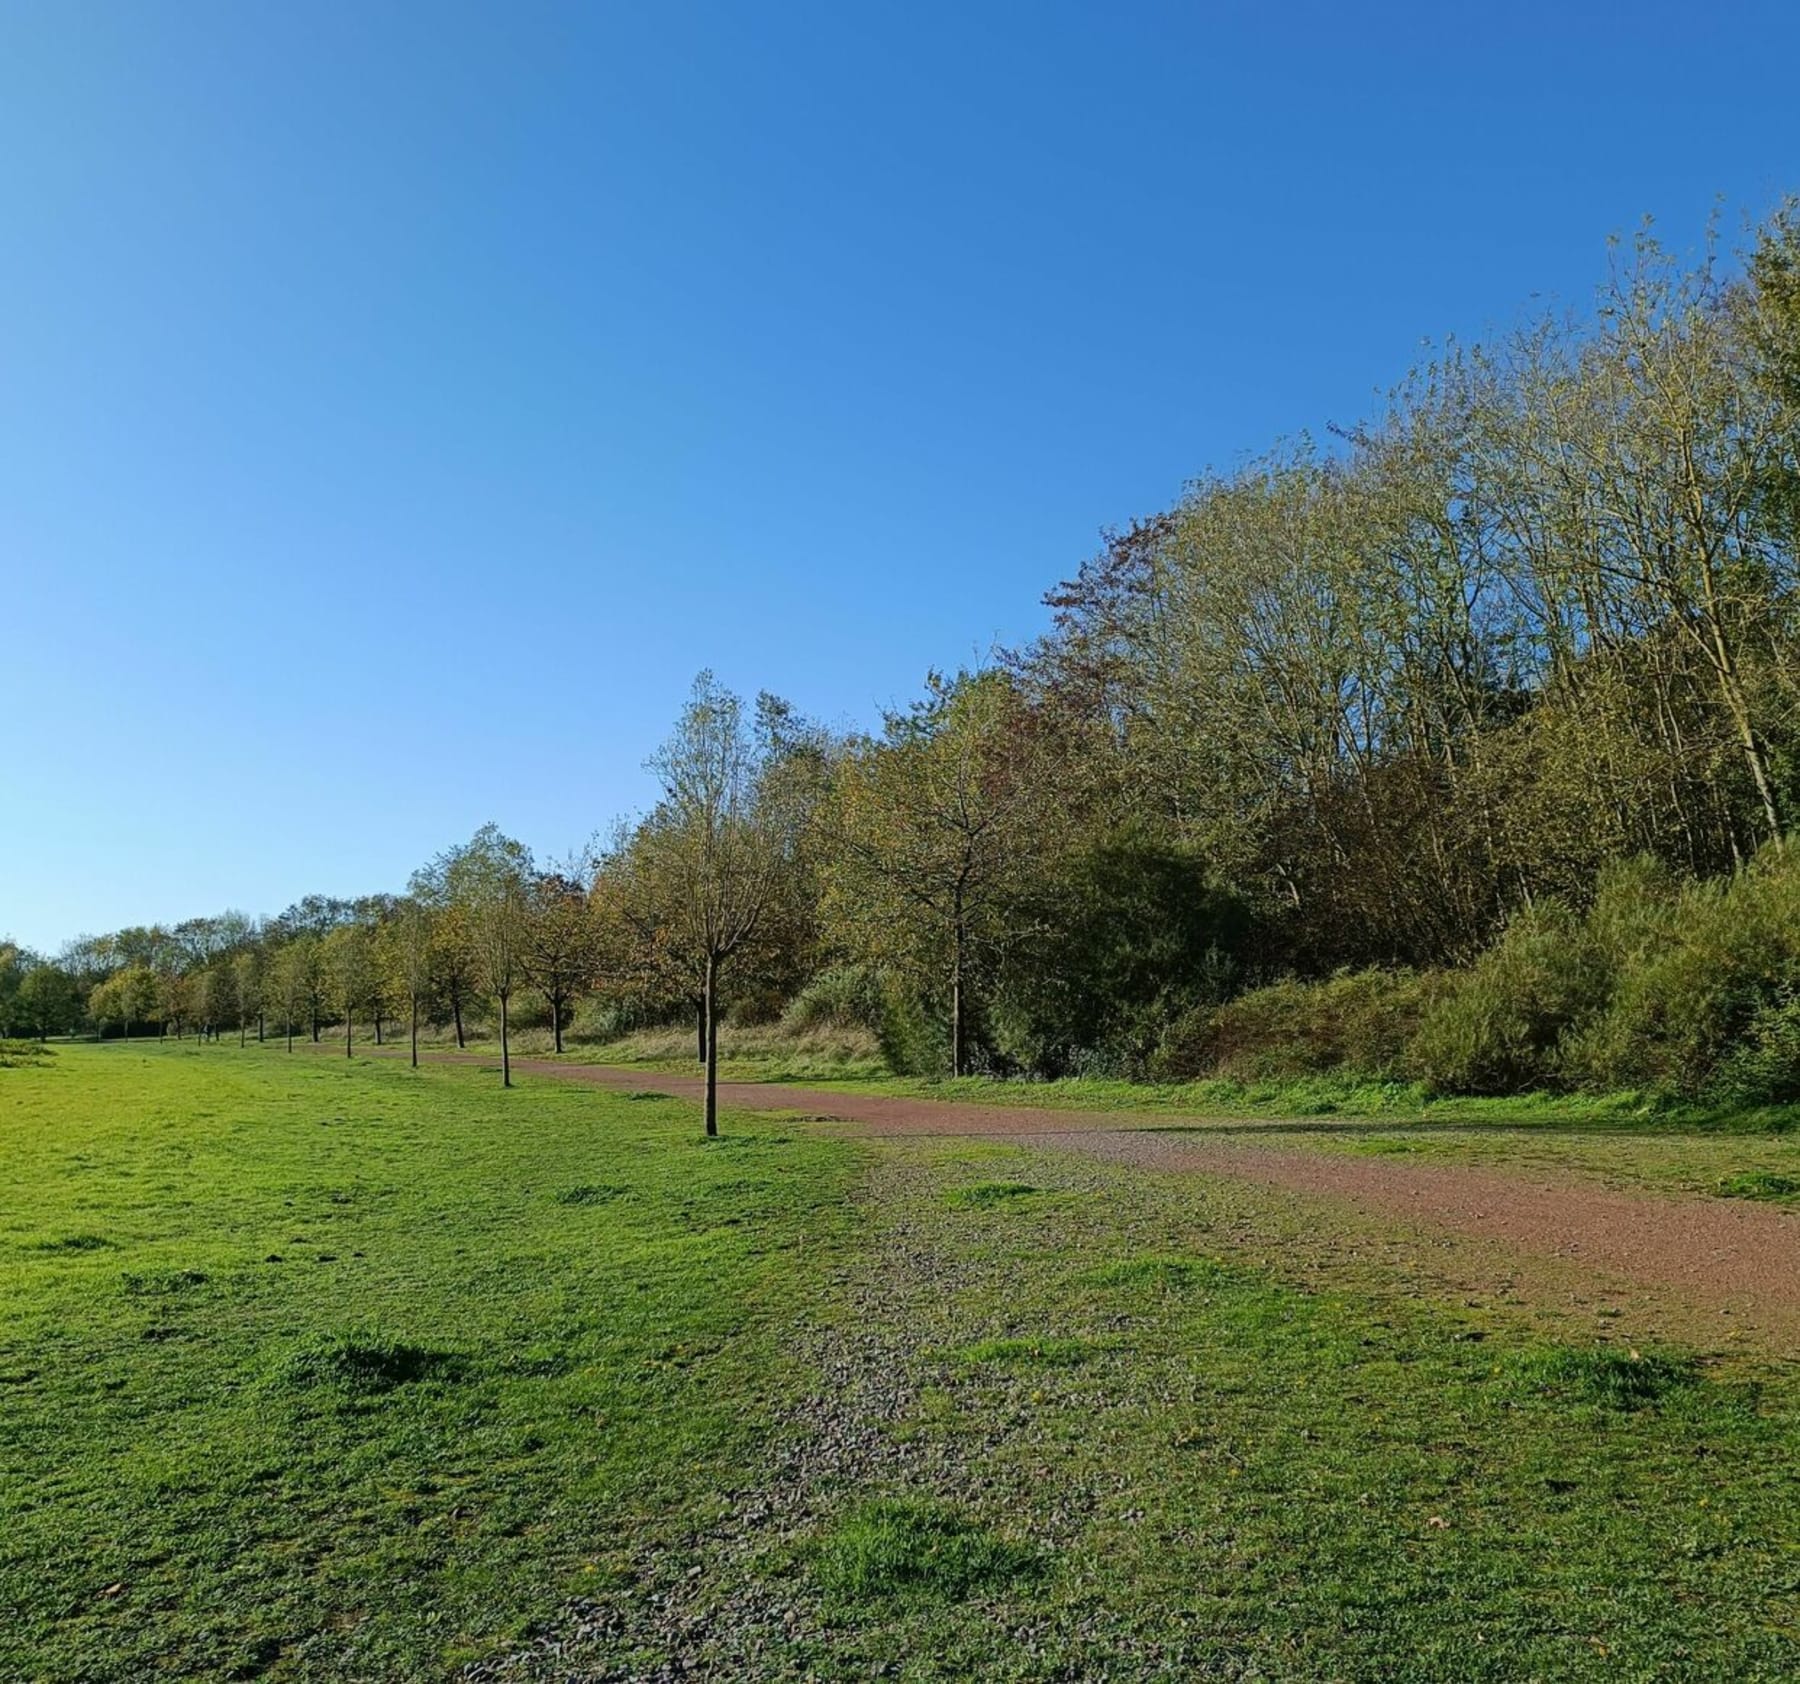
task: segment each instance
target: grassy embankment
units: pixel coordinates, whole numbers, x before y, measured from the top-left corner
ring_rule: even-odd
[[[580,1593],[616,1615],[601,1651],[615,1661],[681,1650],[713,1676],[864,1676],[879,1658],[907,1677],[1258,1676],[1271,1679],[1788,1678],[1796,1674],[1799,1382],[1790,1368],[1557,1331],[1496,1290],[1454,1295],[1359,1232],[1339,1248],[1319,1207],[1248,1188],[956,1140],[841,1143],[774,1118],[730,1117],[724,1141],[703,1146],[683,1105],[529,1082],[503,1096],[483,1071],[278,1057],[214,1049],[64,1049],[46,1067],[0,1073],[0,1134],[13,1180],[1,1203],[0,1675],[50,1679],[437,1677]],[[774,1457],[770,1436],[814,1449]]]

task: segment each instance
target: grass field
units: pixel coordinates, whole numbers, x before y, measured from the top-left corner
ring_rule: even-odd
[[[673,1656],[706,1677],[1104,1678],[1269,1680],[1788,1679],[1800,1674],[1800,1380],[1788,1364],[1599,1335],[1538,1316],[1506,1289],[1449,1285],[1312,1204],[1250,1187],[958,1139],[841,1141],[797,1121],[732,1115],[709,1146],[684,1104],[527,1080],[508,1095],[483,1071],[209,1049],[64,1048],[44,1067],[0,1071],[0,1295],[0,1677],[362,1679],[502,1676],[499,1656],[534,1627],[555,1636],[562,1659],[520,1657],[506,1676],[644,1677]]]
[[[849,1226],[843,1201],[856,1150],[758,1125],[706,1146],[685,1107],[538,1086],[502,1096],[490,1077],[189,1047],[179,1051],[68,1048],[45,1069],[6,1071],[0,1101],[7,1183],[0,1209],[0,1423],[0,1678],[434,1677],[614,1570],[622,1537],[649,1545],[703,1518],[750,1465],[761,1430],[797,1384],[781,1346]]]

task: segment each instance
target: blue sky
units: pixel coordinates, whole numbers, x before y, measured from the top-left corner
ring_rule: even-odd
[[[491,817],[541,851],[561,852],[648,798],[643,765],[700,666],[844,724],[912,695],[923,674],[1038,630],[1041,593],[1093,551],[1101,528],[1167,504],[1186,479],[1296,430],[1355,419],[1433,337],[1501,327],[1546,297],[1584,306],[1605,266],[1605,236],[1654,211],[1669,239],[1691,243],[1714,201],[1759,214],[1800,181],[1793,89],[1800,11],[1790,5],[649,5],[0,0],[0,620],[9,748],[0,762],[0,930],[41,945],[120,924],[400,885],[413,865]]]

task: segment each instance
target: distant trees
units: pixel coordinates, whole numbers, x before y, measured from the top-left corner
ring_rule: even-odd
[[[0,1039],[12,1038],[24,1019],[18,996],[24,977],[32,966],[32,957],[12,941],[0,941]]]
[[[246,1043],[249,1020],[255,1016],[259,1044],[264,1038],[264,989],[266,977],[267,956],[259,942],[254,942],[243,947],[231,960],[231,975],[237,1010],[240,1046]]]

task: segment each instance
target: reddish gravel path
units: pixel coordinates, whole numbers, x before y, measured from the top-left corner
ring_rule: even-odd
[[[1158,1170],[1198,1172],[1268,1185],[1304,1195],[1341,1199],[1366,1213],[1436,1227],[1616,1278],[1631,1285],[1668,1290],[1697,1308],[1737,1314],[1758,1325],[1786,1350],[1800,1349],[1800,1216],[1779,1209],[1731,1201],[1617,1192],[1589,1182],[1558,1182],[1532,1172],[1438,1165],[1252,1144],[1203,1132],[1170,1132],[1170,1126],[1210,1119],[1158,1118],[881,1096],[775,1084],[721,1082],[718,1095],[723,1109],[794,1110],[854,1124],[868,1134],[1008,1137],[1023,1145],[1075,1151]],[[656,1091],[698,1100],[704,1088],[700,1077],[515,1058],[513,1071],[631,1091]],[[491,1064],[491,1056],[433,1055]]]

